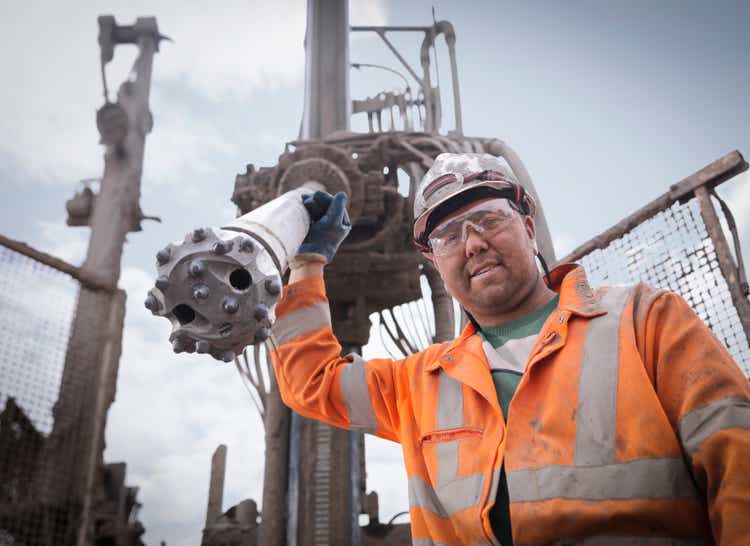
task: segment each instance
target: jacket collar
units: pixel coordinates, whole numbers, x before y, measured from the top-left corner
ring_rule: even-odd
[[[584,267],[574,263],[565,263],[556,267],[550,272],[551,288],[560,295],[558,309],[569,311],[574,314],[589,318],[607,313],[601,301],[601,296],[595,293],[588,283]]]
[[[574,263],[566,263],[557,266],[550,272],[551,288],[560,295],[558,310],[567,311],[574,315],[590,318],[608,313],[601,302],[601,297],[592,290],[588,283],[583,267]],[[469,352],[477,352],[477,357],[481,358],[481,344],[469,342],[477,331],[471,323],[467,323],[460,335],[449,344],[443,356],[431,362],[424,368],[424,372],[431,372],[442,366],[451,359],[450,353],[460,347]]]

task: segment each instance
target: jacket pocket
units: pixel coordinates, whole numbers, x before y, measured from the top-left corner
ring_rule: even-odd
[[[427,444],[439,443],[476,437],[477,438],[482,436],[483,429],[476,427],[457,427],[455,428],[438,430],[429,432],[422,435],[419,440],[420,446]]]

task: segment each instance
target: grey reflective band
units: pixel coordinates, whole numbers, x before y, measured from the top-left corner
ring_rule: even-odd
[[[480,502],[485,478],[484,474],[478,473],[459,478],[434,490],[427,482],[417,476],[411,476],[408,481],[409,504],[410,508],[420,508],[425,509],[443,518],[448,518],[461,511],[477,506]]]
[[[451,546],[447,543],[439,542],[435,542],[431,539],[427,538],[417,538],[412,540],[413,546]]]
[[[574,466],[551,465],[539,468],[507,471],[508,488],[511,502],[534,502],[559,498],[581,500],[610,500],[692,498],[697,497],[697,492],[688,473],[684,460],[680,458],[645,458],[607,465],[586,467]]]
[[[736,428],[750,430],[750,401],[739,397],[729,397],[712,402],[691,411],[681,418],[678,425],[678,433],[685,451],[691,458],[701,444],[715,433],[724,430]]]
[[[485,341],[481,344],[487,358],[491,370],[508,370],[520,373],[525,371],[529,356],[538,336],[539,335],[535,334],[524,338],[509,340],[499,348],[493,348],[489,342]]]
[[[497,489],[499,485],[499,481],[501,472],[501,469],[497,468],[499,469],[494,469],[490,486],[490,490],[489,492],[488,499],[495,499],[497,496]]]
[[[434,489],[420,477],[416,476],[411,476],[408,481],[408,489],[409,505],[410,509],[417,508],[421,508],[429,511],[443,518],[448,518],[449,515],[442,506]]]
[[[580,373],[576,419],[576,439],[574,460],[575,466],[607,465],[615,462],[615,444],[619,343],[619,331],[622,313],[630,293],[629,289],[618,287],[611,287],[603,296],[602,303],[608,313],[590,319],[586,331]]]
[[[458,428],[464,426],[463,411],[463,388],[461,383],[440,369],[438,383],[438,394],[436,418],[436,430],[446,430]],[[434,444],[438,463],[438,486],[456,479],[458,472],[458,460],[459,440],[452,440]]]
[[[330,309],[328,303],[318,303],[298,309],[288,314],[278,318],[272,327],[272,331],[277,345],[281,345],[298,337],[331,325]]]
[[[424,508],[442,518],[449,518],[454,514],[479,505],[485,482],[485,474],[478,473],[458,478],[458,463],[460,439],[455,439],[434,443],[437,461],[437,484],[436,488],[418,476],[412,476],[408,482],[410,508]],[[437,431],[448,431],[454,429],[459,429],[465,425],[463,413],[464,408],[463,391],[463,384],[440,369],[437,388],[436,427]],[[493,483],[499,475],[499,471],[495,471]]]
[[[354,352],[345,357],[352,362],[343,366],[341,374],[341,390],[350,421],[349,429],[372,433],[377,430],[377,420],[373,409],[368,390],[366,374],[366,363],[362,357]]]
[[[713,544],[713,541],[708,541],[704,539],[690,539],[682,538],[653,536],[649,537],[643,536],[627,536],[597,535],[586,537],[566,538],[549,542],[543,542],[544,546],[569,546],[573,544],[580,546],[708,546]]]
[[[459,381],[447,374],[444,370],[440,369],[438,385],[438,396],[436,418],[436,428],[439,430],[450,429],[463,426],[463,389],[462,385]]]

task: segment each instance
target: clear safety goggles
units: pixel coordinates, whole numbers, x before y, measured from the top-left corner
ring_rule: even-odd
[[[439,256],[447,256],[463,251],[468,235],[468,229],[472,230],[484,237],[492,237],[507,228],[518,213],[506,198],[499,198],[482,202],[461,213],[442,222],[433,229],[428,238],[428,243],[434,255]]]

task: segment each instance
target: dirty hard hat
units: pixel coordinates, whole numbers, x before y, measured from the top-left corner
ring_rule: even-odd
[[[433,164],[423,178],[416,193],[414,205],[414,224],[413,233],[414,241],[419,248],[429,252],[427,241],[428,235],[441,219],[447,215],[473,201],[486,198],[505,197],[519,213],[533,217],[535,213],[535,201],[526,192],[503,161],[494,156],[484,153],[444,153],[437,156]]]

